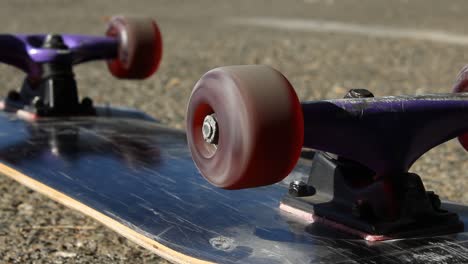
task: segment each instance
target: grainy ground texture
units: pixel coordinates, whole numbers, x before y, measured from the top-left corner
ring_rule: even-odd
[[[274,66],[289,78],[302,100],[342,97],[348,88],[368,88],[378,96],[449,91],[457,72],[468,60],[468,33],[466,13],[468,2],[463,0],[242,0],[235,1],[227,0],[142,0],[138,1],[106,0],[95,1],[89,0],[1,0],[0,5],[0,23],[2,32],[58,32],[102,34],[104,27],[103,17],[115,14],[151,16],[158,21],[163,33],[165,52],[160,70],[154,77],[144,81],[120,81],[111,77],[103,63],[92,63],[79,66],[76,70],[81,95],[89,96],[97,102],[134,107],[145,111],[172,127],[183,128],[185,107],[191,89],[198,78],[209,69],[223,65],[260,63]],[[166,263],[156,256],[130,242],[85,216],[64,207],[0,175],[0,263]],[[467,186],[468,156],[454,140],[431,151],[417,162],[411,170],[423,176],[427,189],[435,189],[443,198],[468,203]],[[0,95],[20,86],[22,74],[17,70],[0,64]]]

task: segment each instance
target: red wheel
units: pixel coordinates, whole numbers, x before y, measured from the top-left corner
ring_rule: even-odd
[[[160,31],[155,21],[149,18],[134,18],[117,16],[110,19],[106,35],[108,36],[118,38],[119,42],[118,55],[116,59],[108,61],[107,65],[111,73],[117,78],[136,79],[143,79],[152,75],[157,69],[160,63],[162,55],[162,39]]]
[[[289,82],[281,73],[267,66],[230,66],[211,70],[198,81],[192,92],[188,106],[186,124],[188,142],[194,162],[204,177],[211,183],[216,186],[227,189],[236,189],[256,187],[276,183],[286,177],[293,168],[298,160],[303,142],[303,118],[301,105],[293,88]]]
[[[462,68],[462,69],[458,75],[457,78],[456,82],[453,88],[453,92],[458,93],[464,92],[468,92],[468,65],[467,65]],[[466,151],[468,151],[468,133],[465,133],[458,137],[459,141]]]

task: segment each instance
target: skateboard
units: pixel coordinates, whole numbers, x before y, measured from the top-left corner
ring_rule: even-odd
[[[144,79],[157,70],[162,54],[161,35],[156,23],[150,19],[115,17],[110,20],[105,37],[69,35],[0,35],[0,61],[22,69],[27,74],[20,90],[9,92],[1,106],[0,121],[0,172],[28,187],[93,218],[122,235],[166,259],[179,263],[441,263],[463,263],[468,261],[468,206],[439,200],[434,192],[426,191],[419,176],[408,171],[414,161],[433,147],[455,137],[467,148],[468,116],[467,70],[462,71],[452,94],[374,98],[368,90],[352,90],[342,99],[299,102],[292,86],[282,74],[267,66],[233,66],[214,69],[203,76],[196,84],[187,107],[186,132],[166,127],[150,116],[136,110],[94,105],[90,98],[79,100],[76,83],[73,77],[73,65],[92,60],[106,60],[111,73],[118,78]]]

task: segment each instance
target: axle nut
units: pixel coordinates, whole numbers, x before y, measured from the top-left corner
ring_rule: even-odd
[[[202,133],[204,140],[208,143],[213,144],[217,144],[218,142],[218,132],[219,134],[218,128],[217,121],[214,114],[210,114],[212,115],[207,115],[204,119],[202,129]]]

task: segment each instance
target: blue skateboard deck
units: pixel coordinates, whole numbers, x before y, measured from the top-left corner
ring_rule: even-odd
[[[468,263],[468,234],[466,229],[460,233],[442,236],[391,240],[373,243],[332,230],[318,223],[312,223],[280,210],[280,201],[287,192],[290,181],[309,177],[311,159],[302,157],[291,175],[281,182],[271,186],[234,191],[218,189],[204,180],[196,169],[187,146],[186,137],[183,131],[167,128],[155,122],[141,119],[116,117],[46,118],[33,122],[25,122],[14,115],[2,113],[0,117],[0,172],[29,187],[69,207],[86,214],[131,240],[165,258],[178,263],[409,263]],[[466,206],[444,202],[442,208],[458,213],[462,222],[468,227],[468,211]]]

